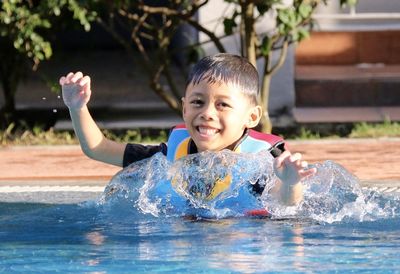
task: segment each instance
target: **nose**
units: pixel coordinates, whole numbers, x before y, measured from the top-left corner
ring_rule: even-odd
[[[200,115],[201,118],[208,121],[209,120],[214,120],[216,119],[216,115],[217,111],[214,105],[212,104],[205,104]]]

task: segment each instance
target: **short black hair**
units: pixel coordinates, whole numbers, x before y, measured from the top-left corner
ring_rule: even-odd
[[[237,85],[242,91],[246,95],[250,98],[252,103],[257,104],[259,91],[259,77],[256,68],[245,58],[237,55],[226,53],[220,53],[215,55],[202,58],[192,69],[187,80],[186,86],[193,85],[197,85],[200,81],[205,81],[212,84],[221,82],[225,84],[230,84]]]

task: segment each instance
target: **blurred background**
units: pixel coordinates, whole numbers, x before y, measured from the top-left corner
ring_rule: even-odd
[[[254,59],[261,77],[269,76],[266,99],[262,101],[269,114],[271,126],[265,129],[281,134],[298,131],[300,127],[346,135],[357,122],[400,121],[400,1],[394,0],[327,1],[327,5],[320,1],[259,1],[264,5],[253,6],[252,16],[245,18],[246,8],[237,1],[210,0],[203,1],[53,1],[3,1],[1,15],[1,87],[0,100],[3,130],[11,124],[26,127],[40,125],[43,129],[72,130],[68,112],[62,101],[57,79],[71,71],[80,71],[91,77],[93,93],[89,108],[101,128],[112,130],[143,129],[167,129],[181,121],[179,99],[184,93],[186,76],[192,64],[203,56],[223,51],[239,54]],[[252,45],[250,34],[254,32],[257,41]],[[247,49],[254,46],[255,59]]]

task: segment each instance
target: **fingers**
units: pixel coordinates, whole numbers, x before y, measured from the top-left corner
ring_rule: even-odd
[[[83,87],[84,86],[87,84],[90,84],[90,80],[91,80],[89,76],[85,76],[81,78],[80,78],[76,83],[81,86]]]
[[[74,73],[71,72],[67,74],[66,79],[69,81],[74,74]]]
[[[287,159],[287,163],[291,163],[295,165],[295,166],[299,168],[304,169],[308,167],[308,162],[303,160],[302,159],[302,155],[300,153],[296,153],[292,155]]]
[[[293,163],[296,167],[301,167],[301,163],[302,155],[300,153],[296,153],[292,155],[286,160],[286,163],[291,163],[289,164]]]
[[[312,175],[316,174],[317,170],[316,168],[312,168],[308,169],[303,169],[299,171],[299,174],[301,178],[305,178]]]
[[[82,72],[79,71],[75,73],[75,74],[71,76],[70,81],[74,83],[75,83],[83,77],[83,76]]]
[[[296,153],[292,154],[288,151],[284,151],[281,155],[276,158],[275,157],[274,166],[277,169],[283,168],[281,167],[286,166],[291,166],[298,170],[309,170],[307,169],[308,165],[308,162],[302,160],[302,156],[301,153]]]
[[[303,168],[307,168],[308,166],[308,162],[306,161],[301,161],[301,167]]]
[[[315,168],[309,168],[308,163],[307,161],[300,160],[302,159],[302,155],[299,153],[295,153],[291,158],[291,162],[294,163],[298,170],[298,175],[299,173],[300,178],[305,178],[309,176],[314,175],[317,171],[317,169]]]
[[[280,167],[283,165],[293,165],[293,164],[298,167],[302,167],[304,165],[306,166],[307,165],[306,161],[305,164],[303,163],[304,161],[300,160],[302,159],[302,155],[300,153],[296,153],[292,154],[288,151],[284,151],[277,159],[276,157],[276,167]]]
[[[289,151],[285,151],[276,158],[275,159],[274,163],[274,167],[277,169],[281,168],[284,162],[287,158],[291,156],[291,153]]]
[[[77,82],[79,82],[84,78],[89,76],[86,76],[84,77],[82,72],[79,71],[75,73],[71,72],[66,75],[67,76],[62,76],[59,80],[60,85],[73,84],[80,84]],[[90,78],[89,81],[90,83]],[[87,81],[86,79],[85,81]]]
[[[289,151],[286,151],[283,153],[274,160],[274,171],[276,175],[284,184],[289,185],[295,185],[303,179],[316,173],[317,172],[316,168],[309,168],[308,163],[302,160],[302,154],[298,153],[291,154]]]

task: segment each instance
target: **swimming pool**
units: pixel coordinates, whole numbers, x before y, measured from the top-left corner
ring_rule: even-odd
[[[299,208],[287,210],[271,204],[271,210],[274,214],[273,218],[251,218],[238,215],[218,215],[213,218],[199,216],[193,219],[183,216],[179,210],[177,215],[170,211],[160,211],[159,204],[147,194],[154,185],[150,179],[157,179],[158,174],[143,174],[147,179],[139,184],[133,183],[146,165],[138,165],[116,175],[103,194],[88,202],[67,204],[14,202],[0,202],[0,272],[9,273],[19,272],[36,273],[45,272],[112,273],[247,273],[284,272],[288,273],[341,272],[360,272],[383,273],[400,272],[400,197],[398,193],[380,193],[376,191],[362,190],[356,185],[356,180],[334,163],[327,162],[319,166],[319,175],[309,182],[305,201]],[[158,170],[163,162],[155,157],[149,164]],[[48,193],[49,199],[55,194]]]
[[[6,273],[21,272],[37,273],[42,272],[116,273],[153,273],[160,272],[183,273],[225,273],[284,272],[296,273],[329,272],[370,272],[377,273],[398,272],[400,268],[400,218],[361,222],[347,222],[331,224],[321,224],[311,220],[288,219],[280,220],[237,218],[231,219],[194,221],[181,218],[161,218],[104,214],[90,204],[76,205],[57,205],[10,203],[0,203],[0,272]]]

